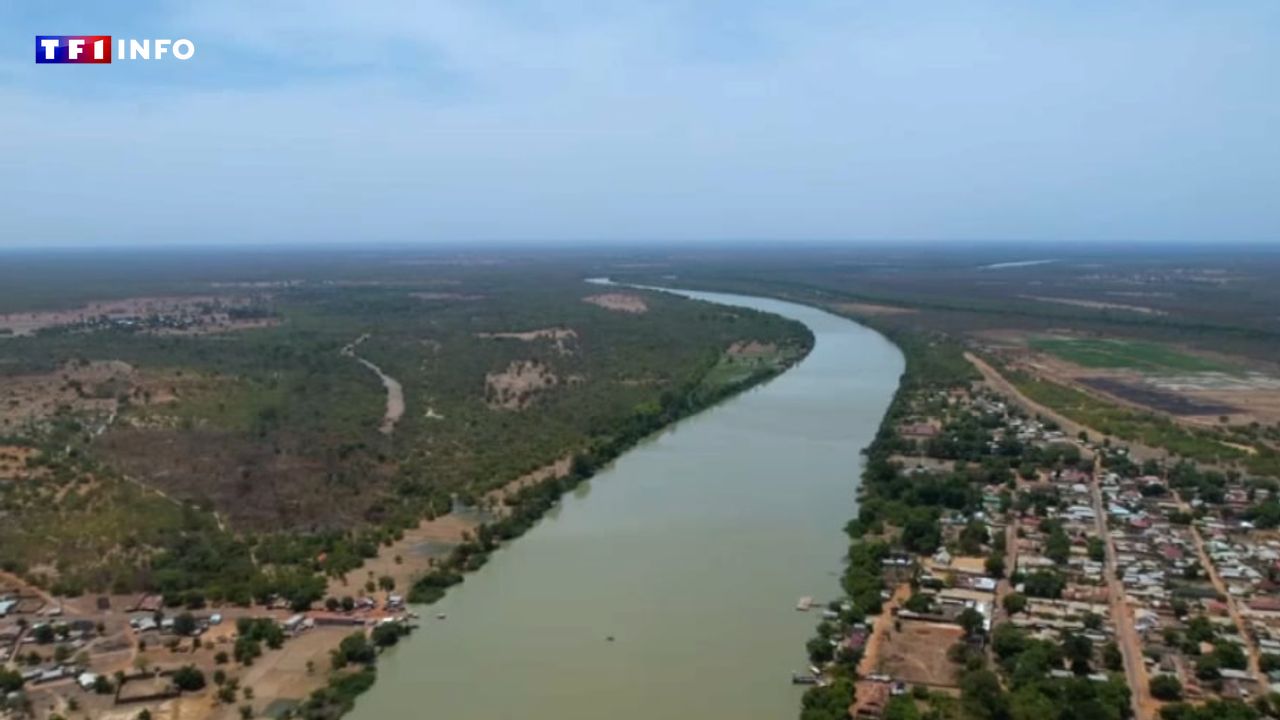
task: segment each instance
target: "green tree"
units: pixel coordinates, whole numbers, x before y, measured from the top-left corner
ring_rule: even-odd
[[[1159,674],[1152,677],[1149,684],[1151,695],[1160,700],[1167,702],[1172,702],[1182,699],[1182,685],[1175,676],[1167,674]]]
[[[173,673],[172,679],[175,686],[184,691],[197,691],[204,688],[206,684],[205,674],[202,671],[191,665],[187,665],[180,668]]]
[[[821,687],[813,687],[806,691],[802,699],[801,720],[847,720],[848,710],[854,699],[854,690],[852,682],[844,678],[839,678],[829,685]]]
[[[1016,592],[1006,595],[1001,602],[1005,610],[1010,614],[1016,614],[1024,611],[1027,605],[1028,601],[1026,596]]]
[[[967,608],[961,612],[957,618],[957,623],[963,628],[967,635],[974,636],[982,634],[984,629],[985,619],[981,613],[972,608]]]
[[[1004,692],[996,675],[989,670],[981,669],[967,672],[960,678],[961,700],[968,716],[980,720],[1006,720],[1010,717],[1009,712],[1008,699]]]
[[[189,636],[195,633],[197,629],[197,621],[191,612],[184,612],[177,615],[174,619],[173,631],[180,636]]]
[[[18,690],[22,688],[24,681],[21,674],[15,671],[0,666],[0,695],[4,695]]]

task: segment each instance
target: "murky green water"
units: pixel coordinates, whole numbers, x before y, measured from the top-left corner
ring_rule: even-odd
[[[816,348],[802,363],[775,380],[683,422],[629,452],[581,488],[524,537],[494,555],[488,564],[423,613],[422,629],[380,661],[378,683],[357,705],[355,719],[426,718],[445,720],[709,720],[775,720],[796,717],[801,689],[790,685],[790,672],[806,668],[803,646],[820,617],[793,609],[799,597],[834,598],[845,540],[841,528],[854,513],[854,488],[862,466],[859,451],[870,442],[902,373],[902,357],[888,341],[861,326],[811,308],[772,300],[708,293],[688,295],[773,312],[805,322],[816,334]]]

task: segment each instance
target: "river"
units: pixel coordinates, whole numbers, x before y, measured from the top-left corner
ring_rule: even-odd
[[[808,357],[780,377],[683,421],[645,441],[571,494],[529,533],[493,555],[488,564],[423,612],[422,628],[380,660],[376,686],[357,701],[354,720],[428,717],[441,720],[755,720],[796,718],[802,688],[790,685],[790,673],[807,667],[804,644],[821,617],[794,609],[799,596],[834,599],[847,542],[841,528],[855,513],[855,490],[862,464],[860,450],[871,441],[904,369],[900,352],[882,336],[855,323],[810,307],[775,300],[714,293],[680,292],[689,297],[772,312],[806,323],[815,334],[816,345]]]

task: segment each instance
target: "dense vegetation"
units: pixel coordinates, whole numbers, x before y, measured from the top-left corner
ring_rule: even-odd
[[[471,569],[499,542],[522,533],[558,495],[650,431],[779,371],[804,354],[812,340],[802,326],[775,316],[638,291],[649,311],[625,314],[582,301],[603,289],[582,283],[586,269],[528,262],[414,266],[395,254],[350,265],[311,258],[271,273],[248,262],[164,265],[164,277],[105,264],[113,296],[168,292],[241,293],[244,281],[266,296],[277,326],[213,334],[158,334],[115,328],[0,338],[0,377],[54,377],[97,360],[124,361],[134,368],[127,381],[78,386],[85,408],[73,401],[49,418],[20,427],[5,441],[38,450],[30,469],[39,482],[0,483],[0,510],[23,521],[0,524],[0,564],[62,592],[156,590],[171,604],[195,607],[220,600],[241,603],[279,596],[302,608],[323,597],[323,576],[346,573],[422,519],[448,513],[458,504],[484,509],[484,494],[571,454],[575,460],[571,477],[509,497],[512,512],[456,551],[446,568]],[[534,364],[554,380],[524,391],[517,407],[495,407],[490,384],[518,363]],[[363,336],[355,351],[403,384],[407,410],[390,435],[378,432],[386,394],[376,375],[342,350]],[[0,293],[0,311],[36,305],[39,290],[20,282]],[[776,347],[774,355],[748,363],[727,358],[725,350],[740,340]],[[114,421],[90,403],[102,398],[119,402]],[[84,300],[101,297],[77,286],[67,296]],[[69,277],[93,276],[91,269],[74,267]],[[562,331],[514,338],[502,334]]]

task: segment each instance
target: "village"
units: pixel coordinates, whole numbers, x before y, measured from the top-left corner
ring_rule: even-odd
[[[297,610],[282,600],[262,606],[167,606],[161,595],[55,598],[7,573],[0,578],[0,717],[156,719],[185,718],[302,717],[306,710],[322,711],[320,694],[308,702],[278,700],[282,697],[301,698],[336,679],[354,677],[374,664],[378,650],[392,645],[412,629],[416,616],[406,608],[404,596],[388,590],[325,600],[323,609]]]
[[[1275,482],[1166,459],[1131,459],[1129,449],[1082,430],[1070,436],[1053,419],[1030,414],[1020,404],[980,382],[965,388],[927,388],[911,395],[893,420],[892,437],[872,447],[845,585],[851,598],[830,604],[809,651],[814,666],[792,680],[825,688],[853,682],[852,718],[916,718],[924,715],[1002,717],[1034,716],[1064,696],[1086,699],[1107,717],[1166,718],[1198,717],[1197,710],[1270,711],[1272,694],[1280,690],[1280,513]],[[874,567],[861,558],[870,555],[879,562],[877,595],[867,596],[867,581],[853,574]]]

